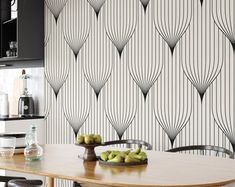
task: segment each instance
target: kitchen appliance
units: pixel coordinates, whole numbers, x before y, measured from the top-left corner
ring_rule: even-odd
[[[9,115],[9,107],[8,94],[4,93],[5,92],[0,92],[0,117],[8,117]]]
[[[19,116],[33,116],[34,114],[34,101],[32,95],[28,93],[27,84],[27,79],[30,79],[30,76],[26,74],[26,71],[24,70],[22,70],[22,75],[19,77],[22,79],[23,83],[23,89],[22,94],[19,99],[18,104],[18,112]]]
[[[34,102],[31,94],[26,94],[28,95],[21,95],[21,97],[19,99],[18,108],[19,112],[19,116],[33,116],[34,112]]]
[[[14,137],[4,136],[6,137],[0,137],[0,157],[5,158],[12,158],[13,154],[14,155],[16,140],[16,138]]]

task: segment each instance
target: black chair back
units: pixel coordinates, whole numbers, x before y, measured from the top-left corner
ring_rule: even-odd
[[[105,142],[104,146],[105,145],[109,145],[124,144],[130,145],[132,144],[136,144],[141,148],[143,146],[144,146],[148,149],[146,150],[152,150],[152,145],[144,141],[140,140],[126,139],[128,140],[118,140]]]
[[[18,179],[12,179],[14,180],[10,180],[8,183],[8,187],[38,187],[42,185],[44,183],[40,180],[34,180]]]
[[[221,153],[225,154],[229,156],[229,158],[234,158],[234,153],[231,151],[225,148],[217,146],[207,145],[193,145],[189,146],[185,146],[169,149],[171,150],[167,150],[167,152],[177,152],[190,151],[199,150],[203,152],[204,154],[204,151],[212,151],[216,152],[216,156],[218,156],[220,152]]]

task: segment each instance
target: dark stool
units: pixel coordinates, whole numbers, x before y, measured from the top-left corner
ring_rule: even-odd
[[[38,187],[42,185],[44,183],[40,180],[27,180],[26,178],[22,177],[6,176],[0,176],[0,182],[5,184],[6,187]]]
[[[8,187],[39,187],[44,183],[40,180],[34,180],[18,179],[12,179],[14,180],[10,180],[8,183]]]

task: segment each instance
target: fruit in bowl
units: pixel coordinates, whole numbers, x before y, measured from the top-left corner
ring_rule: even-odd
[[[99,134],[95,135],[94,134],[94,139],[95,143],[100,144],[101,144],[102,140],[102,139],[101,135],[97,135]]]
[[[119,151],[115,150],[102,152],[100,156],[100,158],[103,162],[104,161],[112,163],[137,163],[142,162],[147,160],[147,156],[146,153],[141,150],[141,148],[137,148],[137,149],[133,151],[129,150],[125,151]]]
[[[101,144],[102,142],[102,137],[100,135],[96,134],[89,134],[85,135],[81,135],[77,136],[77,144],[85,144],[89,145],[94,144]]]

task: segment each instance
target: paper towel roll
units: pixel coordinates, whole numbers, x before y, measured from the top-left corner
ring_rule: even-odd
[[[8,94],[2,92],[1,94],[0,92],[0,116],[3,117],[8,117],[9,115],[9,107]]]

